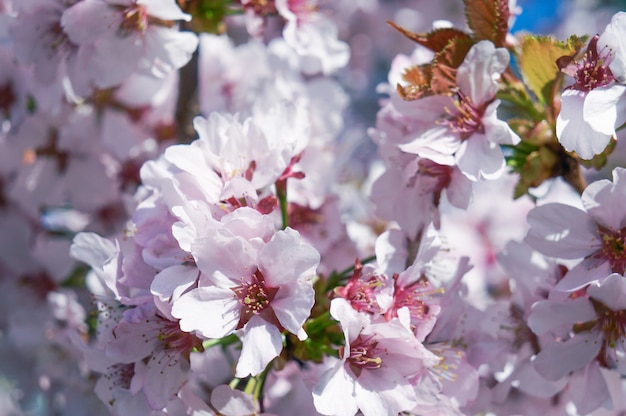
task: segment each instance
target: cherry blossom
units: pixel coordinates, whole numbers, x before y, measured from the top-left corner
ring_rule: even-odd
[[[333,22],[326,17],[319,9],[318,0],[276,0],[275,3],[278,13],[287,20],[283,33],[284,40],[294,48],[303,61],[303,68],[306,73],[313,74],[320,72],[329,74],[346,65],[350,55],[348,45],[337,38],[337,29]]]
[[[624,168],[615,168],[613,172],[613,182],[606,180],[596,181],[586,188],[582,196],[582,203],[586,211],[559,203],[550,203],[533,209],[528,216],[530,227],[525,240],[530,246],[542,253],[553,257],[567,259],[582,259],[582,261],[569,271],[557,285],[558,289],[572,291],[594,282],[601,282],[612,273],[624,274],[626,270],[626,258],[624,254],[624,217],[619,208],[623,203],[626,194],[623,183]]]
[[[429,351],[397,320],[384,323],[371,322],[367,316],[356,312],[344,299],[338,298],[331,302],[331,315],[340,321],[345,338],[345,345],[342,350],[341,357],[333,367],[325,372],[313,390],[314,403],[320,413],[330,415],[354,415],[360,410],[365,416],[383,413],[397,413],[412,409],[417,403],[415,393],[409,380],[418,375],[426,368],[433,366],[439,362],[439,358]]]
[[[624,122],[622,115],[626,102],[623,97],[626,90],[626,86],[616,82],[615,77],[610,69],[615,53],[607,44],[611,42],[612,27],[607,27],[600,44],[598,35],[590,41],[585,54],[581,60],[571,63],[561,70],[574,78],[574,84],[565,89],[561,97],[561,110],[557,119],[556,130],[559,141],[568,151],[575,151],[582,159],[590,159],[604,150],[615,133],[615,128]]]
[[[88,71],[95,85],[100,88],[106,88],[121,84],[123,80],[136,71],[158,77],[162,77],[179,68],[188,62],[198,43],[197,37],[191,33],[179,32],[172,28],[176,20],[189,20],[190,16],[182,12],[175,2],[167,0],[152,1],[134,0],[121,1],[111,0],[86,0],[76,4],[64,12],[61,22],[64,31],[71,42],[78,46],[78,58],[84,70]],[[110,56],[118,56],[113,61]]]
[[[237,376],[259,373],[282,350],[281,331],[286,330],[304,340],[307,336],[302,326],[313,305],[313,292],[311,280],[319,263],[319,255],[317,251],[303,242],[297,232],[289,228],[273,233],[268,228],[266,219],[258,224],[248,223],[259,228],[249,228],[243,236],[238,230],[243,224],[239,221],[229,222],[192,244],[192,253],[201,272],[198,287],[183,295],[173,303],[172,315],[180,320],[181,329],[188,332],[195,331],[198,335],[208,338],[221,338],[238,330],[243,343],[243,350],[237,366]],[[261,216],[255,211],[241,208],[230,215]],[[209,314],[216,319],[205,320],[203,314]]]
[[[481,178],[492,179],[500,176],[504,168],[504,157],[499,145],[504,144],[516,144],[521,140],[510,128],[506,122],[498,119],[496,111],[500,101],[495,98],[498,86],[497,80],[508,64],[509,58],[508,52],[502,48],[495,48],[491,42],[481,41],[471,48],[457,72],[456,79],[459,88],[452,107],[445,107],[447,115],[434,127],[411,137],[411,141],[399,146],[402,151],[417,154],[443,165],[456,165],[470,179],[475,181]]]

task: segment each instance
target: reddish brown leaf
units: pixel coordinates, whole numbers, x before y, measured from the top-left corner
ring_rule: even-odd
[[[433,62],[431,88],[434,94],[449,94],[456,86],[456,70],[462,63],[467,53],[473,44],[472,39],[459,39],[455,42],[451,43],[443,50],[435,55]]]
[[[495,37],[493,41],[496,47],[504,46],[507,34],[509,30],[508,24],[510,16],[509,4],[509,0],[498,0],[498,23],[495,29],[496,30]]]
[[[409,31],[390,21],[386,22],[405,36],[417,43],[435,52],[439,52],[445,48],[451,41],[455,41],[460,38],[465,38],[469,39],[470,37],[467,33],[455,28],[443,28],[434,30],[425,34],[420,34]]]
[[[508,5],[508,0],[464,0],[465,6],[465,13],[468,25],[473,32],[476,40],[488,40],[492,42],[497,46],[503,46],[508,30],[508,20],[510,16],[510,11]]]
[[[432,95],[432,91],[430,90],[430,86],[419,86],[415,85],[403,86],[399,84],[397,86],[397,91],[401,98],[407,101],[411,101],[419,99],[428,96]]]
[[[425,65],[421,65],[410,67],[406,69],[402,76],[403,80],[415,86],[429,86],[432,76],[432,69],[430,64]]]

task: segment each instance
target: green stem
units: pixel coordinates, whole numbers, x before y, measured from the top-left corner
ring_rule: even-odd
[[[235,390],[239,384],[241,380],[242,379],[236,378],[235,378],[229,383],[229,387],[233,390]]]
[[[306,326],[306,331],[309,336],[311,336],[323,331],[327,328],[332,326],[338,323],[330,315],[330,311],[326,311],[318,316],[314,318],[307,321]]]
[[[253,397],[253,400],[256,400],[259,404],[259,412],[262,413],[264,412],[263,396],[263,391],[266,380],[270,370],[272,366],[272,362],[269,363],[263,371],[259,374],[249,379],[243,392]]]
[[[287,200],[287,183],[286,179],[284,180],[279,180],[276,184],[276,191],[280,206],[281,211],[282,223],[283,224],[282,229],[286,229],[288,226],[288,216],[287,207],[288,209]]]
[[[222,338],[206,340],[202,343],[202,345],[205,350],[219,345],[224,346],[228,346],[234,344],[239,341],[239,338],[234,334],[232,334]]]

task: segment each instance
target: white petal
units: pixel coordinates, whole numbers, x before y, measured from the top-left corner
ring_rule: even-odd
[[[238,302],[235,298],[233,292],[229,289],[223,289],[216,287],[202,287],[193,290],[185,294],[174,302],[171,313],[176,318],[180,319],[180,329],[186,332],[196,331],[201,335],[207,338],[219,338],[228,335],[234,331],[239,321],[240,316],[239,314],[240,310]]]
[[[495,48],[494,44],[488,41],[481,41],[473,45],[468,52],[457,72],[457,82],[462,92],[469,96],[472,102],[478,105],[491,100],[496,94],[498,87],[497,81],[502,73],[508,65],[509,61],[509,55],[505,48]]]
[[[584,115],[584,104],[587,93],[580,91],[570,90],[566,90],[562,93],[561,100],[561,110],[557,118],[556,129],[557,138],[563,147],[569,151],[575,151],[582,159],[590,159],[597,154],[601,153],[605,149],[612,135],[597,131],[586,121]],[[614,131],[614,123],[612,127]]]
[[[280,287],[275,299],[271,303],[275,314],[281,324],[284,328],[292,333],[297,335],[300,340],[306,339],[307,335],[302,328],[303,323],[309,316],[314,303],[315,294],[311,282],[307,281],[300,281],[293,284]]]
[[[482,134],[474,134],[462,143],[456,155],[457,166],[466,177],[471,180],[476,181],[482,178],[489,179],[496,179],[503,173],[505,166],[505,162],[503,154],[499,146],[488,141],[486,136]]]
[[[583,116],[585,121],[597,132],[610,136],[614,134],[618,117],[618,109],[624,109],[617,106],[622,101],[626,92],[626,85],[616,84],[594,89],[590,91],[584,101],[583,110]]]
[[[454,161],[453,154],[458,150],[461,143],[459,136],[451,131],[447,127],[440,126],[428,130],[414,138],[410,142],[399,145],[400,149],[408,153],[416,154],[422,157],[426,158],[443,165],[453,165]]]
[[[282,337],[280,331],[273,325],[258,316],[253,316],[244,327],[244,334],[242,340],[242,351],[236,369],[236,377],[241,378],[251,375],[253,376],[263,371],[270,361],[279,355],[282,350]]]
[[[354,416],[358,410],[358,407],[355,395],[355,382],[353,378],[348,375],[344,367],[344,363],[341,360],[336,366],[324,373],[319,381],[313,389],[313,400],[317,411],[324,415],[347,416]]]
[[[263,273],[268,284],[278,287],[283,284],[293,282],[298,279],[313,277],[320,260],[320,256],[316,249],[304,242],[297,231],[290,228],[277,232],[272,238],[259,252],[259,268]]]
[[[578,298],[571,301],[561,302],[548,300],[536,302],[532,307],[528,320],[528,325],[534,333],[540,336],[550,331],[554,331],[563,330],[564,327],[571,326],[572,323],[589,321],[596,318],[595,310],[589,300],[585,298]]]
[[[590,286],[587,291],[587,294],[592,298],[599,301],[612,310],[617,311],[626,309],[626,279],[622,276],[616,273],[614,273],[607,277],[600,285],[596,284]]]
[[[612,18],[610,23],[597,41],[597,46],[599,50],[606,46],[608,50],[612,50],[614,54],[613,60],[610,62],[609,66],[614,76],[622,82],[626,81],[626,42],[623,40],[626,39],[626,13],[622,12],[617,12]]]

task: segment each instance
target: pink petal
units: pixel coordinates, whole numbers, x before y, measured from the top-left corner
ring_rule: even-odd
[[[600,341],[601,333],[597,332],[582,333],[578,334],[573,338],[563,343],[555,342],[544,346],[534,362],[535,367],[538,373],[550,380],[557,380],[567,375],[571,372],[579,369],[591,362],[597,355],[602,344]]]
[[[196,331],[201,335],[208,338],[219,338],[228,335],[234,331],[239,321],[240,315],[239,316],[240,307],[231,290],[215,287],[200,287],[189,292],[180,297],[173,305],[171,313],[176,318],[180,319],[180,327],[182,331],[189,332]]]
[[[266,245],[259,251],[259,268],[263,273],[267,282],[272,286],[278,286],[289,283],[301,278],[310,278],[314,276],[315,270],[319,264],[320,256],[316,249],[304,242],[297,231],[289,228],[282,231],[278,231]]]
[[[242,339],[242,351],[236,369],[236,377],[241,378],[251,375],[255,375],[263,371],[270,361],[279,355],[282,350],[282,336],[278,328],[258,316],[253,316],[244,327],[244,333]]]
[[[571,206],[559,203],[551,203],[532,209],[529,213],[527,219],[530,226],[525,242],[541,253],[554,257],[568,259],[576,259],[591,254],[594,250],[594,242],[597,238],[597,226],[585,212]]]
[[[613,182],[606,180],[601,180],[591,183],[584,191],[582,195],[582,202],[584,207],[597,223],[614,230],[618,230],[626,226],[626,215],[623,210],[626,205],[626,169],[618,167],[613,170]]]
[[[340,361],[336,366],[324,373],[313,389],[313,398],[315,407],[317,411],[325,415],[348,416],[354,416],[357,412],[359,408],[355,396],[355,381],[346,371],[344,367],[344,363]]]

